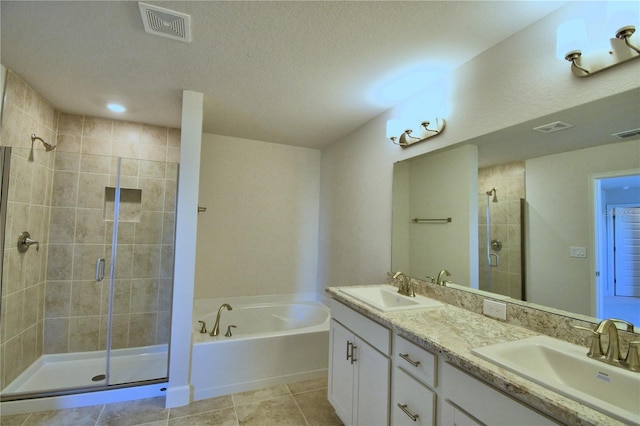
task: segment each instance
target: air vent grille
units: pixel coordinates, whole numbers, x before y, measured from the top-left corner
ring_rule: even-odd
[[[191,42],[190,27],[190,16],[186,14],[167,9],[141,2],[138,2],[141,15],[145,30],[148,33],[186,42]]]
[[[573,127],[573,125],[559,121],[558,121],[551,123],[540,126],[533,128],[533,130],[544,133],[551,133],[571,128]]]
[[[636,128],[636,129],[629,130],[615,133],[612,134],[612,136],[622,139],[632,138],[633,137],[640,136],[640,128]]]

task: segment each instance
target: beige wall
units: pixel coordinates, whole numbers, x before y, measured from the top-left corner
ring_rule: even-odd
[[[631,170],[640,170],[640,140],[635,140],[542,157],[526,161],[526,182],[528,211],[527,248],[529,261],[527,265],[527,287],[530,301],[574,312],[594,315],[595,301],[591,287],[594,250],[593,239],[592,175],[608,172]],[[587,247],[587,258],[573,258],[568,255],[570,246]]]
[[[478,271],[476,257],[467,256],[477,245],[476,235],[470,231],[477,228],[477,215],[474,195],[477,189],[477,174],[474,170],[477,163],[477,147],[470,145],[453,149],[399,163],[395,167],[410,169],[400,173],[405,179],[396,179],[400,176],[394,175],[394,191],[398,190],[400,197],[399,203],[394,192],[393,221],[393,251],[393,271],[400,270],[412,276],[424,279],[428,276],[436,277],[441,269],[447,269],[452,275],[444,279],[465,284],[476,283]],[[451,223],[413,223],[412,218],[431,219],[452,219]],[[404,250],[408,260],[400,261]]]
[[[236,138],[205,134],[202,143],[199,203],[208,210],[198,215],[198,227],[195,298],[302,293],[315,291],[317,267],[320,150],[310,149]]]

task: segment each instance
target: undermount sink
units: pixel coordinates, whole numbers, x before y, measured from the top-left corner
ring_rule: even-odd
[[[338,290],[376,309],[384,312],[413,309],[438,307],[443,305],[441,302],[418,295],[414,297],[405,296],[398,293],[396,287],[385,284],[380,285],[375,285],[359,287],[342,287]]]
[[[633,372],[586,357],[588,349],[580,346],[546,336],[536,336],[521,340],[473,349],[472,352],[483,359],[509,370],[530,380],[580,402],[619,420],[633,424],[640,424],[640,373]]]

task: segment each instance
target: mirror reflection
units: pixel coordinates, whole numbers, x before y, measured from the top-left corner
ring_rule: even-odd
[[[618,317],[640,325],[640,258],[638,250],[638,234],[640,227],[640,130],[621,137],[612,134],[639,128],[638,102],[640,89],[630,91],[476,138],[453,148],[437,151],[399,162],[394,165],[392,257],[392,271],[401,270],[415,278],[427,280],[444,267],[452,272],[450,280],[459,285],[576,314],[600,318]],[[416,218],[449,218],[451,223],[412,222]],[[532,129],[547,124],[564,130],[541,133]]]

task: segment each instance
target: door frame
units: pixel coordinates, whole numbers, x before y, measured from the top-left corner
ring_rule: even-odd
[[[624,169],[626,170],[613,171],[591,174],[589,176],[590,200],[590,216],[592,222],[590,228],[593,255],[590,259],[590,271],[592,271],[590,286],[591,308],[591,314],[597,318],[602,318],[603,300],[607,290],[602,287],[608,275],[608,251],[607,232],[608,212],[602,201],[602,192],[601,183],[604,179],[635,175],[640,175],[640,169]]]

